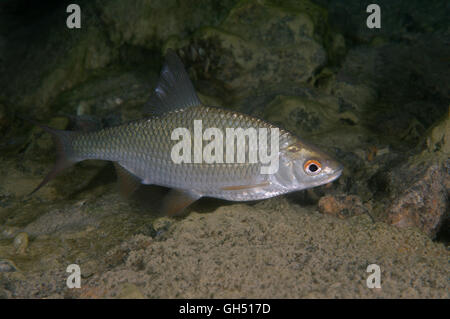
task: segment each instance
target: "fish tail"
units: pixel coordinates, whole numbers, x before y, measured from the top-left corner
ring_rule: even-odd
[[[21,117],[24,119],[38,126],[45,131],[51,134],[55,145],[56,146],[57,156],[56,162],[52,169],[46,176],[43,180],[28,196],[32,195],[67,168],[73,165],[81,160],[76,158],[71,146],[74,135],[79,134],[79,132],[63,130],[57,130],[41,124],[29,119]]]

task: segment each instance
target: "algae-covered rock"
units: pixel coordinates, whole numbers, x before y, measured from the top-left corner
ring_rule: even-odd
[[[432,153],[436,153],[443,158],[450,156],[450,105],[449,107],[449,111],[443,118],[443,119],[431,128],[426,141],[428,152]]]
[[[117,0],[107,2],[99,0],[95,4],[99,11],[101,20],[108,26],[107,31],[110,40],[117,46],[127,43],[131,45],[147,47],[154,47],[155,43],[166,41],[171,36],[175,35],[183,37],[198,28],[205,25],[215,25],[224,18],[228,11],[237,0],[213,1],[206,0],[196,1],[157,0],[155,1],[135,0],[128,2]],[[192,10],[193,7],[198,8],[202,10]]]
[[[330,25],[342,32],[349,38],[355,41],[367,43],[377,38],[392,39],[403,39],[408,40],[419,34],[424,34],[432,32],[443,33],[448,32],[448,4],[444,1],[436,1],[430,2],[424,8],[421,0],[410,0],[407,5],[400,1],[380,0],[374,3],[380,6],[381,12],[381,28],[377,29],[371,29],[366,26],[366,20],[370,14],[366,12],[367,6],[373,2],[358,2],[350,3],[342,1],[324,0],[317,0],[313,1],[328,8]]]
[[[301,1],[302,4],[309,3],[309,6],[278,6],[269,1],[242,1],[232,9],[224,21],[215,28],[207,27],[199,29],[188,42],[184,40],[176,42],[172,38],[168,46],[180,48],[186,55],[187,61],[203,65],[203,72],[197,75],[202,78],[206,77],[220,83],[236,95],[242,97],[248,96],[250,90],[262,91],[269,86],[287,86],[292,88],[308,81],[318,69],[326,63],[327,55],[322,43],[322,32],[317,31],[325,29],[324,20],[325,14],[323,10],[307,1]]]
[[[319,103],[313,100],[304,99],[297,97],[291,97],[279,96],[272,101],[265,109],[264,118],[277,125],[281,125],[300,136],[307,136],[317,132],[330,130],[336,125],[337,117],[337,110],[333,110],[332,106]]]
[[[1,64],[0,83],[3,89],[2,95],[7,96],[10,101],[18,105],[23,109],[38,108],[42,111],[48,111],[50,106],[56,102],[58,96],[90,78],[99,74],[113,63],[128,63],[136,57],[136,53],[145,48],[152,50],[172,35],[185,36],[200,26],[218,24],[235,1],[203,1],[199,4],[198,1],[146,1],[136,0],[131,2],[115,1],[82,1],[78,3],[81,9],[81,29],[70,29],[65,26],[67,16],[65,2],[54,5],[33,5],[32,9],[37,12],[20,28],[16,27],[17,13],[23,9],[20,3],[8,2],[2,14],[2,22],[11,32],[6,33],[0,31],[1,41],[0,49],[7,46],[9,50],[0,50],[1,61],[9,61]],[[137,58],[141,64],[153,64],[152,58],[147,55],[146,59]],[[190,8],[194,5],[200,5],[203,9],[193,13]],[[27,46],[22,45],[23,39],[27,39]],[[17,70],[26,70],[26,72],[17,72]]]
[[[25,253],[29,243],[28,234],[25,232],[20,232],[14,239],[14,240],[13,244],[18,254],[23,254]]]
[[[392,204],[389,208],[387,221],[392,224],[401,227],[418,227],[433,238],[435,237],[440,228],[450,216],[448,210],[448,198],[449,188],[445,186],[447,181],[450,177],[448,173],[449,167],[448,161],[446,165],[441,167],[437,165],[432,166],[422,175],[416,177],[416,182],[407,188],[394,199]]]
[[[420,154],[410,158],[408,162],[392,171],[390,182],[392,190],[392,202],[388,209],[387,221],[392,224],[402,227],[418,227],[430,236],[434,238],[440,229],[450,217],[449,205],[450,183],[450,153],[449,151],[450,119],[448,113],[443,120],[437,125],[430,129],[427,139],[427,149]]]

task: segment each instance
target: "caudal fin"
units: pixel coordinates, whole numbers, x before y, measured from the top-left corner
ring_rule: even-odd
[[[44,125],[38,123],[34,121],[29,119],[24,119],[38,126],[44,130],[52,135],[53,140],[56,147],[57,155],[56,163],[53,168],[46,176],[43,180],[29,195],[30,196],[36,192],[65,169],[80,161],[73,157],[71,149],[71,143],[73,136],[77,132],[61,130],[54,129]]]

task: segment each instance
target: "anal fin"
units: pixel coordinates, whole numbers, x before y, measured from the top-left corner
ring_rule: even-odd
[[[202,196],[192,191],[187,190],[175,189],[171,189],[165,197],[162,202],[161,211],[165,214],[169,216],[173,216],[180,215],[184,210],[186,208]]]
[[[125,168],[118,163],[114,163],[116,170],[118,178],[118,182],[119,190],[120,193],[123,197],[128,198],[137,190],[141,183],[141,179],[135,175],[130,172]]]

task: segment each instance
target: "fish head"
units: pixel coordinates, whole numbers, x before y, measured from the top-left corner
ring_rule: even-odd
[[[313,145],[302,141],[296,138],[292,138],[285,146],[280,149],[280,156],[279,177],[286,182],[285,185],[296,190],[304,189],[318,186],[332,182],[342,174],[343,169],[343,165],[333,158]]]

